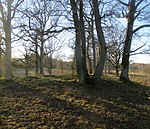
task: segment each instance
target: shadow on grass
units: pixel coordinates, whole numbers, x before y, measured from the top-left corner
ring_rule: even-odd
[[[19,128],[23,127],[28,128],[38,128],[79,129],[94,129],[98,128],[107,129],[114,129],[112,128],[121,129],[135,129],[133,128],[142,129],[148,129],[150,117],[149,112],[150,114],[149,100],[146,100],[144,97],[140,96],[138,90],[136,92],[134,88],[130,88],[120,83],[114,82],[109,81],[104,83],[104,86],[99,86],[100,88],[98,90],[94,89],[87,89],[83,87],[77,85],[73,82],[69,82],[65,83],[61,81],[56,81],[47,79],[31,78],[26,78],[25,80],[19,81],[4,82],[0,83],[1,111],[1,119],[0,124],[5,128]]]

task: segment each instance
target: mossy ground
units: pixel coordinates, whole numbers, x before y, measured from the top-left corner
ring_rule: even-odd
[[[92,88],[92,86],[82,86],[77,83],[74,77],[63,76],[48,76],[50,77],[41,78],[31,77],[20,79],[13,79],[12,81],[8,82],[3,79],[0,80],[0,128],[5,129],[150,129],[150,101],[146,93],[150,93],[150,87],[139,85],[141,84],[125,84],[109,79],[104,79],[102,85],[96,84],[96,88]]]

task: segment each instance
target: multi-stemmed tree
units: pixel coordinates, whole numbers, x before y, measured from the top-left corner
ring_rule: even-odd
[[[82,0],[77,1],[73,0],[70,0],[70,3],[72,8],[73,18],[75,29],[76,34],[75,49],[75,56],[76,60],[77,72],[80,82],[81,83],[85,83],[88,81],[89,77],[87,68],[86,63],[87,63],[86,58],[86,52],[87,54],[86,46],[87,42],[85,28],[85,24],[84,13],[86,13],[84,10],[84,1]],[[99,11],[99,7],[98,0],[93,0],[92,2],[93,14],[95,19],[95,23],[98,40],[100,48],[100,54],[98,62],[93,75],[92,78],[98,80],[101,78],[105,62],[106,56],[106,45],[104,35],[102,28],[102,17]]]

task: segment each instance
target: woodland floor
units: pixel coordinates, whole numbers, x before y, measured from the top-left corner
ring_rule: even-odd
[[[150,129],[150,101],[146,93],[150,93],[150,87],[141,85],[136,83],[128,84],[124,84],[120,82],[109,79],[104,79],[101,85],[97,84],[96,88],[92,88],[92,85],[84,86],[79,85],[72,77],[63,76],[51,76],[49,77],[41,78],[31,77],[19,79],[15,79],[12,81],[7,82],[3,79],[0,80],[0,129]]]

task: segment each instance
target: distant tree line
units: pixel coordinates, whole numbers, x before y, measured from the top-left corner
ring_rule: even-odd
[[[75,62],[70,60],[71,61],[65,61],[61,59],[57,59],[57,58],[52,59],[51,64],[50,63],[48,59],[46,58],[48,57],[44,57],[43,67],[44,71],[44,75],[50,75],[67,74],[67,73],[70,74],[75,75],[76,73],[76,69]],[[32,73],[32,75],[36,75],[37,77],[37,71],[39,71],[39,67],[37,70],[36,67],[35,58],[35,54],[30,54],[32,55],[28,55],[28,60],[27,62],[25,58],[12,58],[12,65],[13,71],[16,69],[20,69],[20,73],[21,71],[25,71],[25,76],[31,76],[30,73]],[[19,71],[17,74],[19,75]],[[11,75],[15,76],[14,74]]]

